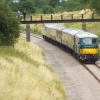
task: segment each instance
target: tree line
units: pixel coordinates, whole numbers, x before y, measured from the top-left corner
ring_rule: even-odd
[[[94,9],[98,12],[96,13],[100,13],[100,5],[99,7],[100,3],[100,0],[1,0],[4,1],[10,4],[11,7],[15,12],[19,10],[22,12],[25,10],[29,13],[45,13],[43,14],[55,13],[67,11],[75,11],[85,9]]]

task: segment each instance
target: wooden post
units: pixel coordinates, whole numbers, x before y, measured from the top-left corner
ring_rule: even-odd
[[[86,32],[86,22],[82,22],[82,30],[85,30]]]
[[[26,41],[29,42],[30,42],[30,24],[26,24]]]
[[[71,18],[73,21],[73,14],[71,14]]]
[[[42,14],[41,16],[41,22],[42,20]]]
[[[82,20],[83,18],[83,13],[82,15]]]
[[[31,22],[32,20],[32,15],[31,17]]]
[[[63,15],[61,15],[61,20],[63,20]]]
[[[92,14],[92,19],[94,19],[94,14]]]
[[[51,16],[51,21],[52,19],[52,14]]]

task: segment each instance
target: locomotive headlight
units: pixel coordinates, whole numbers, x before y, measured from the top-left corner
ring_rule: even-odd
[[[87,52],[90,53],[90,50]]]

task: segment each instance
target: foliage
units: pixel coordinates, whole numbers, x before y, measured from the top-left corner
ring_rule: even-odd
[[[17,19],[15,14],[13,13],[11,9],[7,4],[1,3],[0,4],[0,45],[13,45],[16,41],[19,36],[19,24],[18,19]]]
[[[14,12],[20,11],[18,10],[22,7],[17,3],[10,2],[12,3],[10,4]]]
[[[95,0],[97,1],[93,0],[90,0],[90,6],[91,8],[96,10],[98,14],[99,12],[100,14],[100,0]]]
[[[48,0],[34,0],[35,6],[35,7],[39,8],[43,8],[43,7],[48,5]]]
[[[22,2],[21,5],[22,11],[27,10],[28,13],[35,13],[35,9],[34,5],[35,7],[34,2],[33,0],[26,0]]]
[[[95,0],[97,1],[93,0],[19,0],[19,2],[13,2],[13,0],[0,0],[2,1],[10,4],[14,11],[16,10],[16,11],[20,10],[22,12],[24,8],[27,12],[38,13],[44,13],[44,10],[47,10],[43,8],[50,7],[52,7],[53,11],[57,12],[68,11],[72,11],[86,9],[91,9],[89,8],[94,9],[99,13],[100,13],[100,5],[99,7],[100,3],[100,0]],[[51,13],[51,10],[49,10],[45,13]],[[62,9],[59,9],[60,8]]]
[[[65,10],[63,6],[59,5],[57,5],[54,10],[55,13],[60,12],[64,12]]]
[[[54,12],[53,8],[49,6],[45,6],[44,8],[43,6],[43,13],[46,14],[54,13]]]
[[[48,5],[49,3],[49,6],[54,7],[58,4],[59,0],[47,0],[49,1]]]
[[[70,11],[77,10],[77,8],[79,4],[79,3],[71,1],[67,1],[69,2],[66,2],[65,6],[66,6],[67,11]]]

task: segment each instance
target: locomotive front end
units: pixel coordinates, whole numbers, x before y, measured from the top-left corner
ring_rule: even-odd
[[[99,51],[98,44],[98,38],[90,37],[86,38],[88,37],[84,38],[81,38],[80,41],[80,58],[83,62],[87,62],[94,63],[99,59],[98,55]]]

